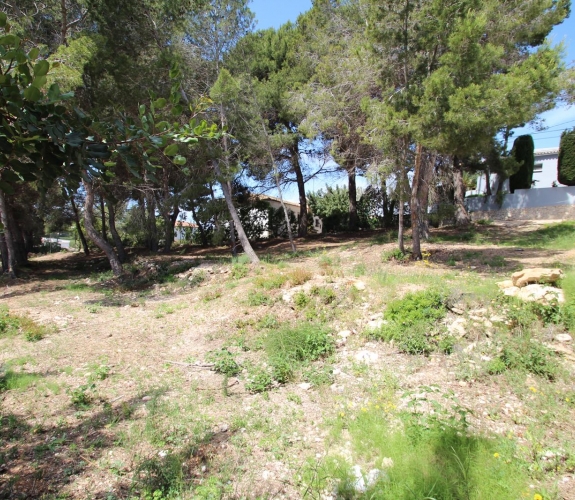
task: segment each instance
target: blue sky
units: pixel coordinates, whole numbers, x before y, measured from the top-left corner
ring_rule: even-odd
[[[289,21],[295,21],[298,15],[310,9],[312,5],[311,0],[253,0],[250,4],[250,8],[256,15],[257,24],[256,29],[276,28]]]

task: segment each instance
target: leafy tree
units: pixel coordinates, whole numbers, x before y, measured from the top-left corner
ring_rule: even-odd
[[[562,184],[569,186],[575,186],[575,129],[563,132],[561,136],[557,171],[558,181]]]
[[[532,186],[534,163],[534,143],[531,135],[523,135],[516,138],[514,142],[511,154],[520,165],[518,170],[509,178],[510,190],[512,193],[517,189],[530,189]]]

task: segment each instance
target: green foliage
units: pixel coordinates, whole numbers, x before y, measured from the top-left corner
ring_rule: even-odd
[[[512,193],[517,189],[530,189],[532,186],[533,173],[535,157],[534,156],[534,143],[531,135],[523,135],[516,138],[512,150],[512,154],[517,162],[521,164],[517,172],[510,176],[509,180],[510,186],[510,190]]]
[[[252,393],[259,393],[268,391],[272,387],[273,383],[272,375],[269,371],[264,368],[260,367],[255,367],[248,370],[248,375],[245,384],[247,390]]]
[[[560,370],[556,359],[553,353],[547,348],[539,342],[527,335],[521,335],[512,337],[504,342],[501,352],[496,358],[490,361],[487,367],[488,372],[494,374],[501,373],[506,370],[514,370],[525,371],[542,377],[552,381],[558,376]]]
[[[562,184],[569,186],[575,186],[575,129],[562,132],[560,142],[559,155],[558,159],[557,174],[558,181]]]
[[[76,408],[84,410],[88,409],[92,405],[93,399],[93,395],[89,393],[95,391],[95,383],[89,383],[68,391],[72,403]]]
[[[407,253],[404,253],[398,248],[388,250],[384,251],[381,256],[382,262],[388,262],[392,261],[401,262],[405,262],[409,260],[411,256]]]
[[[42,325],[37,324],[33,320],[26,316],[11,315],[6,307],[0,306],[0,336],[13,336],[22,333],[27,341],[34,342],[41,340],[48,334],[48,328]]]
[[[224,348],[219,350],[209,352],[206,357],[207,361],[214,364],[214,370],[219,373],[229,376],[234,376],[238,374],[241,369],[239,365],[236,361],[232,353]]]
[[[273,300],[269,295],[264,293],[260,291],[255,291],[251,290],[253,291],[248,292],[247,303],[250,306],[259,306],[268,305],[272,304]]]
[[[427,355],[437,348],[446,353],[450,353],[453,348],[453,339],[441,332],[437,324],[446,315],[446,296],[436,290],[426,290],[419,292],[407,294],[404,298],[392,301],[388,304],[385,315],[387,322],[378,330],[368,332],[368,335],[378,339],[395,342],[399,350],[411,354],[420,354]]]
[[[388,305],[386,311],[386,319],[404,325],[410,325],[422,321],[433,322],[442,319],[446,313],[446,299],[444,294],[434,290],[426,290],[421,292],[409,293],[404,298],[391,301]]]
[[[335,342],[325,326],[317,324],[302,322],[293,326],[287,325],[269,332],[265,339],[265,347],[273,373],[274,379],[281,383],[291,380],[300,366],[304,363],[315,361],[334,352],[335,348]]]
[[[19,372],[9,369],[0,371],[0,391],[9,390],[18,390],[22,391],[35,384],[35,383],[41,376],[35,373]]]
[[[246,277],[249,271],[249,266],[245,263],[234,263],[231,270],[231,277],[234,279],[240,279]]]
[[[340,414],[341,427],[346,429],[345,440],[351,442],[352,459],[336,456],[328,456],[317,475],[312,476],[317,480],[308,485],[311,491],[318,492],[331,486],[337,499],[368,498],[378,500],[413,499],[488,500],[495,498],[503,500],[515,500],[523,495],[530,480],[523,461],[518,458],[515,441],[502,437],[473,435],[467,431],[467,416],[469,412],[448,394],[437,397],[429,394],[433,408],[433,415],[418,409],[416,400],[409,401],[412,411],[399,414],[402,425],[397,425],[393,415],[389,415],[389,402],[383,402],[366,406],[349,418],[344,413]],[[360,493],[357,488],[357,478],[352,469],[353,464],[360,464],[362,474],[367,476],[369,468],[381,471],[372,483],[366,480],[366,489]]]

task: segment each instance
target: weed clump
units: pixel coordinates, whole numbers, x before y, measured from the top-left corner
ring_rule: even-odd
[[[0,336],[13,336],[21,333],[27,341],[34,342],[41,340],[47,335],[48,329],[44,326],[38,324],[28,317],[10,314],[7,308],[3,307],[0,307]]]
[[[400,351],[412,354],[422,354],[427,355],[438,348],[444,352],[449,353],[453,350],[454,339],[445,335],[441,335],[436,323],[446,315],[446,296],[436,290],[426,290],[419,292],[407,294],[404,298],[392,301],[388,304],[386,312],[387,323],[378,330],[370,332],[370,336],[387,341],[394,341],[398,347]]]
[[[493,374],[498,374],[508,370],[514,370],[525,371],[542,377],[552,381],[556,378],[559,372],[559,366],[553,354],[547,347],[525,335],[517,337],[513,337],[505,342],[499,355],[488,363],[487,368],[488,373]]]
[[[240,371],[240,365],[236,361],[232,353],[224,348],[219,350],[209,352],[206,357],[207,361],[214,364],[214,371],[227,376],[236,376]]]
[[[393,249],[384,251],[381,256],[382,262],[405,262],[409,261],[410,257],[409,253],[403,253],[398,247]]]
[[[293,378],[297,370],[304,364],[312,362],[333,353],[335,349],[335,341],[326,328],[322,325],[311,323],[303,322],[293,326],[286,326],[270,332],[264,341],[266,350],[272,370],[274,379],[281,383],[285,383]]]

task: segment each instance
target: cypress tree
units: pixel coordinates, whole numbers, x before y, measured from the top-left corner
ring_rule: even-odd
[[[557,170],[557,176],[559,183],[569,186],[575,186],[575,129],[568,131],[564,131],[561,136]]]
[[[512,154],[517,162],[521,164],[518,171],[512,175],[511,175],[509,180],[511,194],[517,189],[530,189],[532,186],[534,163],[534,142],[531,135],[521,135],[515,140],[513,145]]]

